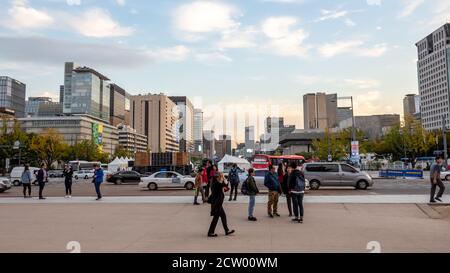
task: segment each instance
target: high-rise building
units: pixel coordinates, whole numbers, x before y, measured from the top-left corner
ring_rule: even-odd
[[[29,97],[27,101],[26,102],[25,112],[27,117],[34,117],[38,116],[39,105],[47,103],[51,103],[53,102],[52,98],[48,97]]]
[[[130,114],[131,108],[130,95],[124,89],[119,86],[115,84],[110,84],[110,124],[114,126],[123,125],[130,125],[131,121]]]
[[[176,111],[173,110],[177,105],[164,94],[148,94],[146,95],[131,96],[131,126],[136,129],[137,133],[146,135],[148,139],[148,147],[151,152],[179,152],[179,144],[176,139]]]
[[[315,93],[317,94],[308,94],[304,95],[303,100],[304,124],[304,129],[319,129],[334,128],[338,126],[337,121],[337,94]]]
[[[25,109],[26,85],[15,79],[5,76],[0,76],[0,113],[18,118],[22,118],[25,117]]]
[[[449,87],[450,83],[450,24],[447,23],[417,43],[418,57],[417,67],[418,71],[419,92],[421,101],[420,106],[421,119],[423,126],[426,130],[436,130],[442,128],[444,119],[447,126],[449,124],[450,104],[450,91]]]
[[[212,130],[206,130],[204,131],[203,132],[203,142],[204,154],[205,154],[207,158],[212,159],[216,153],[215,142],[215,132]]]
[[[245,157],[250,157],[254,154],[255,148],[255,127],[253,126],[247,126],[249,127],[245,127]]]
[[[59,101],[61,105],[63,105],[64,97],[64,85],[60,85],[59,96]]]
[[[216,154],[218,158],[222,158],[226,155],[232,155],[232,137],[228,135],[220,135],[218,139],[218,140],[215,141],[215,144]]]
[[[203,145],[203,111],[200,109],[194,109],[194,152],[197,153],[202,153],[204,152]]]
[[[385,115],[360,116],[355,116],[355,127],[362,130],[367,138],[372,139],[376,139],[380,138],[386,134],[392,127],[400,124],[400,115],[396,114],[389,114]]]
[[[180,151],[183,152],[190,152],[190,153],[194,151],[194,107],[190,100],[185,96],[172,96],[168,97],[177,105],[175,109],[177,117],[176,128],[177,128],[176,133],[177,139],[179,142]]]
[[[352,122],[353,112],[351,107],[338,107],[337,110],[337,123],[339,128],[341,129],[345,129],[352,126]]]
[[[37,112],[37,116],[40,117],[47,117],[62,116],[63,114],[62,104],[58,102],[48,102],[46,103],[41,103],[38,108]]]
[[[407,95],[406,95],[403,101],[404,117],[408,116],[408,115],[416,119],[420,120],[420,96],[418,95],[413,94],[409,94]]]
[[[89,67],[78,67],[73,63],[65,63],[65,71],[63,109],[64,114],[83,114],[92,116],[110,122],[110,87],[109,78]]]
[[[280,140],[283,136],[292,132],[296,129],[294,125],[284,125],[284,117],[267,117],[265,123],[265,132],[264,136],[261,140],[261,143],[266,144],[265,147],[268,151],[272,151],[278,148]]]
[[[146,152],[147,150],[148,143],[148,139],[145,135],[137,133],[137,131],[129,126],[125,125],[120,125],[117,127],[118,131],[118,137],[119,145],[120,145],[130,152],[134,153],[141,152]]]

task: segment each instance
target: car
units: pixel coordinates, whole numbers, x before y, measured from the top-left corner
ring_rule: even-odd
[[[304,164],[303,171],[304,169],[305,178],[309,180],[311,190],[317,190],[323,186],[349,186],[354,187],[357,189],[365,190],[373,186],[373,180],[371,176],[366,172],[360,171],[353,167],[347,164],[343,163],[317,163],[308,163]]]
[[[0,193],[2,193],[10,189],[11,189],[12,185],[9,179],[5,177],[0,177]]]
[[[48,172],[48,177],[53,178],[59,178],[64,177],[63,170],[51,170],[49,171]]]
[[[24,171],[25,167],[17,167],[13,168],[10,174],[10,182],[15,186],[19,186],[23,183],[21,183],[21,178],[22,174]],[[40,168],[30,167],[29,169],[31,172],[33,180],[33,184],[36,184],[36,174],[39,169]]]
[[[443,180],[450,181],[450,171],[442,171],[441,174],[441,179]]]
[[[153,191],[162,188],[185,188],[186,190],[190,190],[194,189],[195,182],[195,178],[190,176],[184,176],[176,172],[170,171],[160,171],[162,172],[157,172],[147,177],[142,177],[142,182],[138,183],[140,188],[146,188]]]
[[[106,177],[106,181],[110,183],[118,184],[127,183],[137,183],[141,182],[141,176],[138,172],[134,171],[122,171],[112,174],[107,174]]]
[[[73,178],[77,179],[75,180],[82,179],[93,179],[94,177],[94,171],[92,170],[80,170],[73,173]]]

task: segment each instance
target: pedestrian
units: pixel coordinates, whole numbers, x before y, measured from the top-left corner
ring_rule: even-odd
[[[254,217],[254,209],[256,200],[256,196],[259,192],[259,190],[256,184],[254,177],[255,173],[253,168],[248,169],[248,176],[246,180],[245,180],[243,184],[243,188],[245,188],[244,193],[245,193],[249,196],[248,215],[248,220],[251,221],[257,221],[257,218]]]
[[[305,180],[304,176],[301,171],[297,169],[297,164],[294,162],[290,164],[288,169],[289,175],[289,192],[290,192],[293,204],[293,207],[295,218],[291,220],[299,223],[303,223],[304,212],[303,201],[305,190]]]
[[[208,198],[210,194],[211,181],[213,177],[213,171],[212,173],[213,168],[212,163],[209,159],[206,163],[206,171],[207,183],[205,189],[205,196]]]
[[[436,163],[431,166],[430,176],[431,184],[430,203],[436,203],[436,200],[440,202],[443,202],[441,198],[442,198],[445,190],[445,187],[441,179],[441,173],[443,162],[443,158],[439,156],[437,157],[436,158]],[[439,187],[439,191],[435,198],[436,188]]]
[[[268,213],[269,217],[273,218],[275,216],[280,217],[280,216],[277,211],[278,207],[279,195],[281,192],[281,188],[275,170],[275,166],[270,164],[269,168],[269,172],[266,173],[264,181],[264,185],[268,188],[269,191],[268,196],[268,201],[267,205]]]
[[[104,173],[103,171],[98,164],[96,164],[94,165],[95,169],[93,181],[97,195],[97,197],[96,201],[100,201],[102,199],[101,188],[100,189],[102,182],[103,184],[104,177]]]
[[[201,192],[203,204],[204,203],[206,202],[204,189],[203,184],[203,168],[199,168],[199,169],[196,175],[195,182],[195,190],[194,205],[200,205],[197,200],[198,198],[199,192],[200,194]]]
[[[289,192],[288,181],[288,174],[286,166],[287,163],[280,163],[278,167],[277,174],[278,172],[278,180],[280,184],[282,189],[282,193],[286,196],[287,206],[289,214],[289,217],[292,217],[292,200],[291,196]]]
[[[233,164],[232,168],[229,173],[228,177],[228,181],[229,181],[231,187],[229,201],[233,201],[231,200],[237,201],[238,188],[240,181],[239,174],[239,170],[237,166],[237,164]],[[234,200],[233,197],[233,192],[234,194]]]
[[[39,198],[40,200],[44,200],[47,199],[43,197],[43,192],[45,185],[46,181],[48,180],[48,176],[45,163],[41,163],[41,168],[39,169],[36,177],[38,182],[39,188]]]
[[[23,186],[23,192],[24,198],[27,198],[27,197],[26,193],[28,189],[28,198],[32,198],[31,197],[31,191],[32,175],[30,169],[29,171],[29,166],[27,163],[24,168],[24,170],[21,176],[21,182]]]
[[[223,174],[216,172],[212,180],[211,187],[211,195],[208,201],[211,205],[211,211],[210,215],[214,217],[213,218],[208,232],[208,237],[216,237],[219,235],[215,234],[215,229],[217,225],[219,218],[221,219],[223,227],[227,236],[233,234],[236,230],[229,230],[227,222],[226,214],[223,208],[223,204],[225,196],[224,189],[228,186],[224,178]]]
[[[65,168],[63,172],[63,175],[65,179],[65,191],[66,193],[65,198],[71,198],[72,196],[72,184],[73,170],[71,166],[67,165],[65,165]]]

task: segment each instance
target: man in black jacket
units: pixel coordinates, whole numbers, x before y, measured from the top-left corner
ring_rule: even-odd
[[[42,162],[41,167],[38,172],[36,177],[38,182],[39,188],[39,198],[40,200],[44,200],[47,199],[43,197],[43,190],[45,186],[45,183],[47,179],[47,175],[46,164]]]
[[[296,168],[298,167],[296,163],[291,163],[288,169],[289,175],[288,183],[289,185],[289,191],[291,195],[292,199],[295,218],[291,220],[299,223],[303,223],[304,209],[303,205],[303,201],[305,190],[305,180],[304,176],[301,171]]]

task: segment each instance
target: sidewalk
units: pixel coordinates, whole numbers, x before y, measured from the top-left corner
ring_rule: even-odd
[[[0,204],[0,228],[6,232],[0,232],[0,252],[69,252],[65,246],[71,241],[79,241],[82,252],[212,252],[216,253],[227,252],[236,253],[261,252],[265,253],[278,252],[355,252],[368,253],[367,244],[372,241],[380,242],[382,252],[450,252],[450,238],[449,219],[444,217],[432,217],[417,205],[412,204],[305,204],[305,224],[298,224],[290,221],[285,204],[280,205],[281,218],[272,219],[266,216],[265,204],[257,204],[255,214],[259,221],[254,223],[246,220],[247,204],[225,204],[229,224],[236,232],[235,236],[225,237],[220,222],[217,228],[218,238],[207,238],[206,233],[211,220],[209,205],[195,206],[188,204],[50,204]],[[445,213],[448,217],[448,208],[440,207]]]

